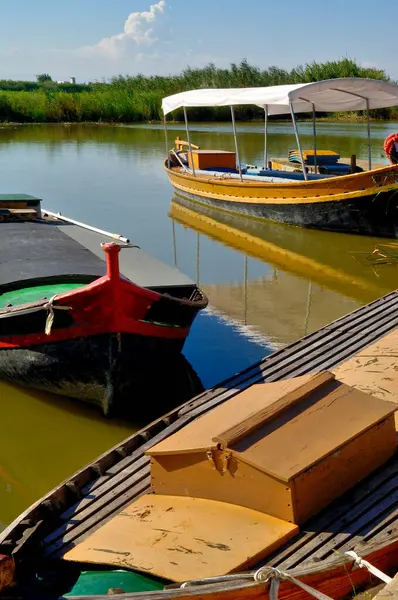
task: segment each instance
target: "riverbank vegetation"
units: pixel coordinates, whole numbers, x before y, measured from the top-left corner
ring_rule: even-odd
[[[0,121],[25,123],[66,122],[133,122],[162,120],[161,101],[164,96],[196,88],[267,86],[283,84],[304,83],[339,77],[366,77],[391,81],[383,69],[365,68],[350,59],[345,59],[323,63],[313,62],[288,71],[274,66],[262,70],[244,60],[227,68],[218,68],[212,63],[201,69],[186,68],[179,76],[146,76],[142,75],[113,77],[109,82],[93,82],[85,84],[54,82],[48,74],[38,75],[37,82],[0,80]],[[229,107],[214,109],[210,108],[190,109],[190,118],[195,121],[230,120]],[[236,108],[236,118],[242,120],[250,120],[264,117],[262,112],[258,107],[246,106]],[[372,118],[398,119],[398,107],[371,111]],[[176,110],[172,117],[177,120],[182,119],[182,113]],[[357,113],[354,118],[361,118],[361,114]]]

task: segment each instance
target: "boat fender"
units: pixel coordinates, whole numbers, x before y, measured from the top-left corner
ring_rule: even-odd
[[[385,152],[391,164],[398,164],[398,133],[391,134],[385,139],[383,147]]]

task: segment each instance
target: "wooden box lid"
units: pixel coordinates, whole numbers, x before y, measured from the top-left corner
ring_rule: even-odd
[[[250,566],[279,547],[298,532],[297,526],[277,518],[244,507],[211,500],[178,496],[145,495],[123,510],[116,516],[86,539],[65,554],[64,559],[79,562],[113,565],[119,568],[132,568],[177,582],[221,575]]]
[[[337,381],[332,373],[324,372],[302,376],[288,380],[254,385],[186,426],[180,431],[151,448],[147,453],[155,458],[170,454],[187,454],[219,448],[228,448],[235,457],[282,481],[287,482],[365,431],[395,412],[398,407],[393,403],[384,401]]]

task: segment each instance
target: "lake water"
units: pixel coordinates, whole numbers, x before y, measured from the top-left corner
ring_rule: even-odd
[[[175,199],[162,166],[165,152],[164,131],[159,125],[120,126],[6,126],[0,129],[1,193],[27,193],[41,197],[45,208],[129,237],[144,250],[171,265],[175,265],[199,283],[209,297],[209,309],[197,318],[185,347],[185,356],[207,388],[283,346],[397,287],[398,267],[386,265],[374,268],[366,257],[382,240],[299,229],[270,223],[263,225],[207,212],[199,214]],[[0,445],[0,528],[8,523],[27,506],[77,469],[134,431],[138,425],[125,421],[106,421],[94,410],[76,402],[0,383],[1,428]],[[343,157],[356,153],[359,158],[367,158],[366,124],[320,122],[318,126],[318,147],[339,151]],[[261,165],[263,158],[263,124],[238,124],[238,136],[241,161]],[[230,124],[192,124],[191,128],[192,142],[204,147],[234,149]],[[281,157],[296,145],[290,123],[272,123],[269,128],[269,155]],[[372,123],[372,155],[374,162],[383,163],[382,144],[385,137],[398,128],[398,123]],[[301,123],[303,147],[312,146],[312,123]],[[181,125],[169,125],[170,146],[175,136],[186,137]]]

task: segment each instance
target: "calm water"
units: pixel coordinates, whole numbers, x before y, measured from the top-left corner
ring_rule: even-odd
[[[208,212],[198,215],[175,199],[162,167],[164,155],[164,135],[162,127],[155,126],[36,126],[0,129],[0,153],[1,191],[5,193],[28,193],[42,197],[44,207],[128,236],[149,253],[172,265],[176,265],[199,283],[209,296],[210,308],[197,319],[185,348],[185,354],[206,388],[238,371],[271,352],[332,320],[397,287],[398,268],[389,266],[374,270],[363,257],[378,244],[376,239],[304,230],[272,224],[260,225]],[[1,422],[0,451],[0,528],[9,522],[28,505],[78,468],[135,430],[135,423],[106,421],[93,410],[72,401],[17,388],[0,382]],[[365,124],[327,123],[318,124],[318,147],[338,150],[344,157],[356,153],[360,159],[367,157]],[[192,141],[202,146],[234,149],[229,124],[192,124]],[[262,124],[246,124],[239,127],[239,142],[242,161],[261,165],[263,148]],[[295,144],[290,124],[270,125],[269,148],[271,156],[284,156]],[[382,162],[382,142],[389,133],[397,130],[398,123],[372,124],[373,138],[372,153],[374,162]],[[300,125],[304,147],[313,145],[309,123]],[[169,130],[170,143],[175,135],[186,136],[180,125],[170,125]]]

